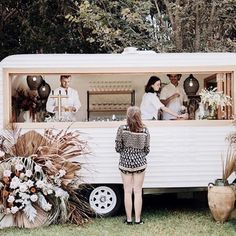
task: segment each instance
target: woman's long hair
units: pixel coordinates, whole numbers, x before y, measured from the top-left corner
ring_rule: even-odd
[[[127,123],[131,132],[140,132],[142,131],[144,126],[143,125],[141,117],[141,112],[139,107],[135,106],[132,106],[127,109]]]
[[[148,93],[148,92],[153,93],[155,92],[152,86],[153,85],[158,81],[161,81],[159,77],[155,76],[151,76],[148,81],[147,85],[145,87],[145,92]]]

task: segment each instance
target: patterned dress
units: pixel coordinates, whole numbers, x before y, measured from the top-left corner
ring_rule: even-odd
[[[142,131],[137,133],[133,132],[130,131],[128,126],[127,125],[123,125],[118,128],[116,139],[116,144],[115,148],[118,153],[120,153],[119,169],[122,171],[132,172],[136,172],[145,169],[147,164],[146,155],[149,153],[150,149],[150,137],[148,129],[145,126]]]

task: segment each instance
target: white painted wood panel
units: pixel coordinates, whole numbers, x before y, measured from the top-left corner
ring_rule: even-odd
[[[146,68],[148,72],[153,68],[165,68],[167,67],[175,69],[178,67],[199,67],[203,68],[207,67],[211,67],[235,65],[236,56],[235,53],[168,53],[144,54],[138,50],[136,53],[128,54],[36,54],[16,55],[5,58],[2,62],[3,67],[14,68],[55,68],[84,69],[89,68],[90,71],[94,69],[101,70],[106,69],[106,70],[118,68],[129,71],[139,71]]]
[[[148,162],[144,186],[146,188],[166,188],[189,187],[206,187],[209,183],[220,177],[222,172],[221,161],[221,155],[227,152],[228,142],[224,139],[233,129],[231,125],[226,126],[196,127],[189,126],[165,127],[149,127],[151,138],[151,153],[147,156]],[[88,141],[93,155],[87,157],[87,164],[84,165],[83,175],[85,175],[85,180],[92,183],[122,183],[118,169],[119,154],[116,153],[114,148],[115,144],[116,129],[112,128],[107,128],[103,129],[83,129],[84,135]],[[236,178],[233,175],[231,179]]]

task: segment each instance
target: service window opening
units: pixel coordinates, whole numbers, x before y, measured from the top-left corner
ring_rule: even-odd
[[[168,72],[156,73],[132,73],[126,74],[124,73],[114,74],[105,73],[101,74],[68,74],[70,73],[60,74],[55,73],[47,74],[32,73],[16,74],[9,74],[9,84],[11,92],[9,97],[10,101],[10,115],[7,120],[17,123],[42,122],[76,122],[103,121],[124,120],[126,115],[126,109],[132,105],[140,106],[146,83],[153,74],[161,79],[161,89],[170,82],[168,75],[167,77]],[[233,103],[233,73],[218,73],[210,72],[202,73],[186,72],[181,74],[180,84],[184,89],[188,97],[187,109],[190,120],[202,119],[197,114],[201,100],[200,94],[203,89],[219,91],[232,98]],[[228,105],[222,108],[218,107],[216,117],[217,120],[228,119],[233,119],[233,104],[230,106]],[[67,83],[68,89],[63,89],[62,84],[61,76],[68,76],[69,80],[66,79],[62,82]],[[49,109],[49,100],[53,99],[56,107],[54,111]],[[70,112],[74,116],[69,116]],[[163,119],[160,114],[159,119]]]

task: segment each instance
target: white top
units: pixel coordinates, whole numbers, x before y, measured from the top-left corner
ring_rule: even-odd
[[[142,119],[148,120],[152,120],[153,118],[157,119],[157,115],[160,108],[165,106],[161,103],[156,93],[154,93],[148,92],[150,93],[145,93],[142,98],[142,101],[140,106]]]
[[[188,101],[188,98],[184,90],[180,85],[176,86],[175,86],[171,83],[170,83],[167,85],[161,90],[160,97],[161,100],[165,100],[167,99],[175,93],[179,93],[180,95],[180,96],[173,99],[166,105],[170,110],[178,114],[180,114],[180,111],[184,101]],[[177,119],[176,118],[176,117],[168,113],[163,111],[163,120]]]
[[[54,109],[55,109],[56,106],[58,106],[58,100],[57,98],[53,98],[50,96],[55,96],[59,95],[59,93],[63,96],[69,96],[66,98],[61,98],[61,106],[66,107],[64,108],[73,107],[77,110],[74,112],[63,112],[61,113],[62,117],[69,119],[73,121],[76,121],[76,116],[75,118],[76,113],[79,109],[81,106],[81,104],[78,93],[77,91],[71,88],[68,88],[66,94],[66,89],[62,87],[60,87],[51,92],[51,94],[48,99],[46,106],[46,110],[51,113],[55,113]]]

